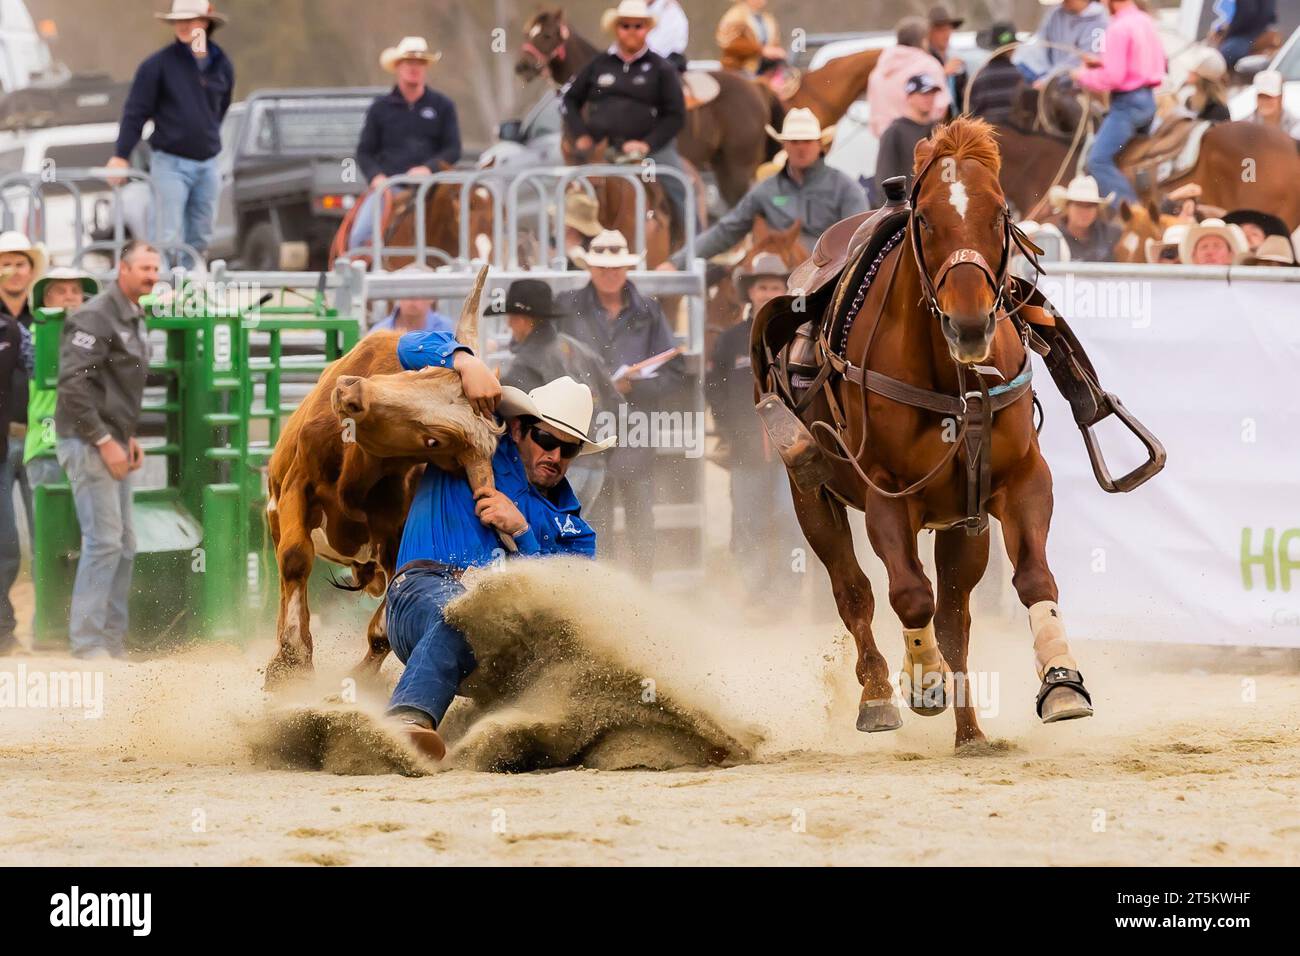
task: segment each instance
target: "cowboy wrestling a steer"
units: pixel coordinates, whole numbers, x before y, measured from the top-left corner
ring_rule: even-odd
[[[474,492],[466,475],[432,467],[426,468],[406,518],[397,559],[398,569],[386,594],[386,628],[392,649],[406,667],[392,694],[387,714],[422,754],[436,761],[445,755],[445,745],[436,729],[457,693],[460,682],[476,668],[474,655],[463,634],[444,619],[444,606],[464,590],[459,579],[466,568],[490,563],[512,549],[517,556],[568,554],[595,557],[596,535],[580,514],[580,506],[565,476],[575,457],[608,449],[615,439],[597,442],[588,437],[594,405],[589,388],[565,376],[527,392],[506,385],[486,400],[506,426],[492,459],[494,489]],[[431,331],[405,334],[397,347],[404,368],[411,370],[447,362],[446,356],[469,349],[445,332]],[[368,419],[376,419],[376,403],[401,402],[400,395],[367,395]],[[352,385],[366,389],[365,379]]]

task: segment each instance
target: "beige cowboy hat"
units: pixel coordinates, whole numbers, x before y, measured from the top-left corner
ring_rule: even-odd
[[[502,386],[497,412],[503,417],[508,418],[524,415],[535,417],[557,431],[583,443],[578,455],[592,454],[606,450],[615,445],[616,437],[611,435],[598,442],[588,437],[595,406],[590,388],[568,376],[564,376],[525,392],[515,386]]]
[[[380,55],[380,65],[386,72],[394,73],[399,62],[408,59],[420,60],[430,65],[439,62],[443,53],[429,50],[426,40],[422,37],[410,36],[404,38],[394,47],[386,48]]]
[[[589,266],[608,268],[622,268],[635,266],[641,262],[642,256],[630,252],[626,238],[618,230],[604,230],[593,238],[589,247],[586,261]]]
[[[583,191],[579,190],[568,193],[565,198],[565,224],[589,238],[594,238],[602,232],[603,228],[598,219],[599,206],[596,200]]]
[[[1197,224],[1191,225],[1179,244],[1180,260],[1185,264],[1192,264],[1195,246],[1203,238],[1214,235],[1220,236],[1227,242],[1234,260],[1243,253],[1249,252],[1249,245],[1244,233],[1239,226],[1225,223],[1222,219],[1208,218]]]
[[[649,10],[644,0],[621,0],[617,7],[605,10],[601,18],[601,27],[604,32],[613,33],[619,20],[637,20],[648,21],[648,29],[653,27],[657,22],[657,18]]]
[[[814,112],[807,108],[796,108],[789,111],[784,118],[782,127],[779,132],[769,124],[764,127],[768,135],[779,142],[821,140],[823,136],[823,130]]]
[[[1061,210],[1070,202],[1100,205],[1108,205],[1114,197],[1114,192],[1104,197],[1100,195],[1098,184],[1092,176],[1080,175],[1070,181],[1068,188],[1055,184],[1049,191],[1049,200],[1054,209]]]
[[[1228,72],[1228,66],[1222,54],[1216,48],[1203,46],[1196,49],[1189,59],[1188,66],[1188,72],[1210,80],[1217,80],[1226,76]]]
[[[1294,266],[1298,263],[1291,242],[1286,236],[1278,235],[1268,235],[1253,252],[1247,252],[1238,256],[1237,263],[1241,265],[1275,265]]]
[[[749,286],[758,279],[766,277],[777,278],[783,281],[789,278],[791,270],[777,254],[769,252],[763,252],[756,255],[746,270],[743,265],[737,266],[733,272],[733,281],[742,295],[747,295]]]
[[[20,253],[26,256],[33,265],[33,275],[40,275],[45,272],[48,267],[48,255],[42,243],[33,244],[22,232],[11,230],[0,233],[0,255],[7,253]]]
[[[30,296],[30,304],[33,309],[44,307],[45,290],[50,283],[60,281],[79,281],[84,293],[87,298],[94,296],[100,291],[98,281],[84,271],[69,267],[57,267],[47,271],[33,284]]]
[[[1167,227],[1160,240],[1147,239],[1144,246],[1145,258],[1148,263],[1153,263],[1169,262],[1170,260],[1162,258],[1162,253],[1171,248],[1177,249],[1191,227],[1185,223],[1177,223]]]
[[[182,21],[196,19],[208,19],[214,26],[227,23],[227,17],[215,10],[209,0],[173,0],[171,11],[166,13],[154,13],[155,18],[164,21]]]

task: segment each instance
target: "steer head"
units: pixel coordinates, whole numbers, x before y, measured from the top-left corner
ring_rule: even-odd
[[[344,374],[338,378],[331,399],[332,408],[357,446],[367,454],[380,459],[400,459],[428,462],[451,472],[464,468],[475,491],[492,487],[491,460],[503,427],[475,413],[464,394],[459,376],[455,371],[434,367],[420,370],[365,377]],[[481,269],[474,290],[466,301],[456,335],[458,342],[477,347],[477,312],[487,269]]]

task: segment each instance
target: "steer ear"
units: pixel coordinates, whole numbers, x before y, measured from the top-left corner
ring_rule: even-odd
[[[473,289],[465,302],[456,330],[455,336],[457,341],[468,346],[477,353],[479,349],[478,322],[481,293],[483,289],[488,271],[488,266],[484,265],[478,273]]]

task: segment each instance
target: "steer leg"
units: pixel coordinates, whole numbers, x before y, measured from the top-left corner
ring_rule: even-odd
[[[310,510],[307,500],[307,491],[301,482],[286,481],[276,505],[279,539],[276,545],[276,554],[280,575],[280,602],[277,624],[278,651],[266,668],[265,688],[272,689],[289,679],[311,669],[312,657],[312,640],[310,632],[310,613],[307,596],[307,584],[314,561],[315,550],[311,540]]]
[[[892,700],[893,692],[886,661],[877,648],[871,629],[874,601],[870,584],[857,561],[844,506],[815,492],[805,494],[791,481],[795,511],[804,535],[828,570],[837,607],[842,620],[854,638],[858,653],[856,675],[863,688],[860,700],[857,728],[865,732],[894,730],[901,726],[901,718]]]
[[[934,716],[946,709],[953,696],[953,675],[938,646],[935,625],[935,602],[932,589],[917,552],[917,535],[920,529],[919,506],[902,499],[891,499],[872,492],[867,502],[866,522],[869,540],[875,552],[885,566],[889,581],[889,601],[903,626],[905,651],[899,686],[910,708],[922,716]]]
[[[955,671],[955,681],[959,689],[954,702],[954,714],[956,721],[956,746],[985,740],[984,735],[978,725],[973,691],[967,664],[971,619],[969,605],[970,593],[982,577],[986,568],[989,554],[989,535],[971,536],[962,528],[936,532],[935,553],[937,572],[937,603],[935,615],[935,627],[938,645],[943,657]]]
[[[1046,557],[1046,544],[1053,504],[1052,487],[1050,472],[1036,445],[990,499],[989,509],[1001,522],[1008,555],[1014,567],[1013,584],[1021,601],[1028,608],[1034,643],[1036,671],[1042,683],[1038,700],[1039,716],[1046,723],[1092,715],[1091,701],[1067,641],[1058,604],[1058,589]]]

